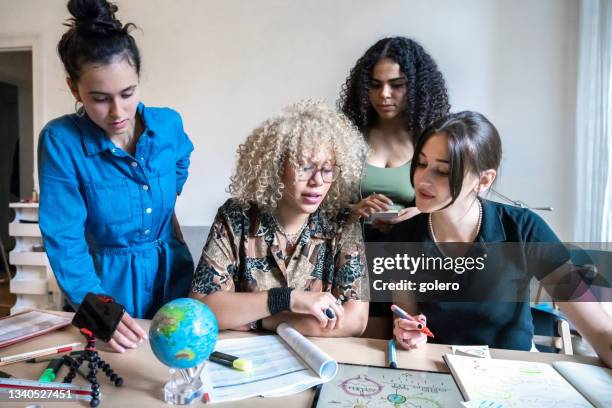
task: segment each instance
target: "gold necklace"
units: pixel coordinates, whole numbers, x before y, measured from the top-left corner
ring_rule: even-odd
[[[478,199],[477,200],[479,211],[478,219],[477,223],[476,236],[477,237],[480,231],[482,221],[482,217],[483,213],[482,205]],[[438,241],[435,236],[433,228],[432,217],[432,213],[429,213],[428,222],[429,231],[433,242],[438,242]]]

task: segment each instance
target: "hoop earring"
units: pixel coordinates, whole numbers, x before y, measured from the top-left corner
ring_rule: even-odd
[[[77,100],[75,102],[75,114],[79,117],[83,117],[85,113],[83,104],[81,101]],[[80,107],[79,105],[80,103]]]

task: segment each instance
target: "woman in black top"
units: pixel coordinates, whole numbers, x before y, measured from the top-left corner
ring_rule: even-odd
[[[521,262],[512,262],[493,256],[485,262],[497,266],[484,271],[483,279],[491,278],[493,284],[485,287],[491,294],[500,289],[517,293],[519,299],[528,299],[528,282],[532,275],[545,283],[556,282],[557,274],[569,265],[569,255],[554,233],[542,219],[530,210],[501,204],[480,198],[479,194],[489,188],[495,179],[501,158],[501,141],[495,127],[481,114],[473,112],[461,112],[436,121],[432,126],[424,131],[415,149],[415,157],[411,169],[411,180],[416,192],[416,206],[423,213],[400,224],[392,230],[389,240],[397,242],[422,242],[435,247],[446,257],[443,248],[452,249],[458,247],[438,245],[442,243],[473,243],[485,247],[496,242],[512,242],[522,244]],[[410,313],[420,314],[414,317],[425,322],[436,336],[435,340],[446,344],[487,344],[495,348],[530,349],[532,344],[533,326],[529,303],[525,301],[507,301],[503,291],[492,296],[495,301],[452,302],[436,301],[403,303]],[[602,360],[608,365],[612,365],[612,320],[596,301],[584,302],[586,295],[582,297],[568,296],[561,300],[582,300],[578,302],[558,302],[560,309],[574,324],[578,330],[591,344]],[[427,342],[427,338],[418,328],[421,323],[395,318],[393,334],[399,346],[408,349],[415,348]],[[535,246],[539,251],[540,263],[532,268],[530,257]],[[467,271],[459,277],[467,282],[470,278]],[[525,265],[528,273],[522,273],[516,265]],[[472,279],[471,286],[482,286],[480,281]],[[504,244],[508,247],[517,244]],[[483,298],[488,294],[480,293]]]

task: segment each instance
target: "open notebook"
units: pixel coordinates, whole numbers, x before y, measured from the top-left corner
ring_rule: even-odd
[[[338,363],[285,322],[277,327],[277,335],[271,335],[234,339],[222,340],[217,343],[216,350],[225,353],[253,361],[253,369],[250,374],[213,363],[208,363],[204,375],[212,381],[213,390],[210,394],[210,402],[222,402],[243,399],[256,396],[262,396],[267,397],[288,395],[300,392],[306,389],[333,379],[338,370]]]
[[[496,359],[486,359],[446,354],[444,358],[465,399],[470,401],[469,406],[480,406],[484,401],[491,406],[512,407],[551,407],[558,408],[573,407],[612,407],[612,370],[596,366],[567,362],[554,362],[553,366],[543,363]]]

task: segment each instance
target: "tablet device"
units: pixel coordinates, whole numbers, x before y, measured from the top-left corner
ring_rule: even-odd
[[[360,406],[371,408],[382,407],[452,407],[459,406],[463,399],[453,378],[449,373],[445,373],[404,369],[396,369],[341,363],[337,374],[332,380],[317,387],[315,396],[311,408],[345,407],[349,408]]]
[[[31,309],[9,316],[0,319],[0,348],[5,347],[60,328],[69,325],[71,320],[68,316],[43,310]]]

